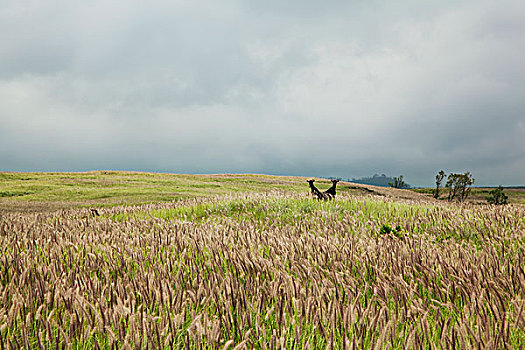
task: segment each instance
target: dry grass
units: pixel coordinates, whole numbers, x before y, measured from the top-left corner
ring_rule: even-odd
[[[4,214],[0,222],[0,340],[2,348],[140,348],[238,348],[275,349],[336,348],[340,349],[375,348],[518,348],[525,343],[525,210],[524,206],[478,207],[346,196],[331,202],[318,202],[299,194],[269,193],[228,195],[210,199],[193,199],[174,203],[100,209],[102,217],[92,218],[86,209],[36,214]],[[399,226],[389,234],[381,228]]]

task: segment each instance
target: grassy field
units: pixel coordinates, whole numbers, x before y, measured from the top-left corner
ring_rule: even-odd
[[[495,188],[484,188],[476,187],[471,189],[471,193],[468,199],[468,203],[481,204],[487,204],[487,198],[494,189]],[[509,203],[518,204],[525,204],[525,188],[507,188],[503,190],[506,196],[507,195]],[[417,193],[423,194],[429,197],[432,197],[434,193],[434,188],[420,188],[412,190]],[[445,189],[440,189],[440,200],[446,200],[448,193]]]
[[[18,173],[0,172],[0,212],[43,212],[76,207],[109,207],[117,205],[127,205],[166,202],[198,197],[212,197],[218,195],[233,193],[258,193],[278,190],[304,194],[308,189],[305,185],[306,178],[262,175],[187,175],[107,171],[94,171],[83,173]],[[397,198],[433,201],[431,188],[403,191],[380,187],[341,182],[337,189],[342,193],[348,193],[357,195],[368,194]],[[511,203],[525,204],[525,189],[505,189]],[[473,188],[470,203],[485,203],[490,189]],[[318,179],[316,183],[320,189],[327,189],[332,184],[326,179]]]
[[[305,178],[297,177],[283,177],[264,175],[187,175],[105,171],[94,171],[85,173],[0,173],[0,211],[36,212],[70,208],[75,207],[102,207],[174,201],[187,198],[204,197],[212,197],[218,195],[232,193],[257,193],[278,190],[293,192],[307,192],[308,188],[305,183]],[[331,186],[330,181],[325,179],[317,182],[320,188],[325,189]],[[341,188],[342,191],[356,192],[356,190]]]
[[[239,175],[200,176],[97,172],[78,174],[2,174],[2,192],[34,191],[27,194],[4,196],[0,227],[0,348],[138,349],[142,348],[285,349],[484,348],[520,348],[525,342],[525,206],[516,204],[501,207],[452,204],[407,191],[341,184],[336,201],[320,202],[309,198],[304,178]],[[93,218],[88,207],[97,207],[101,215]],[[328,181],[320,181],[319,187],[328,189]],[[42,210],[45,204],[57,210]]]

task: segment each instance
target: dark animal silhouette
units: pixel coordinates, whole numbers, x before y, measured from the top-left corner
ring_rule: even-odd
[[[309,184],[311,191],[311,192],[314,197],[317,197],[318,200],[325,200],[329,199],[328,196],[317,189],[313,183],[316,181],[312,179],[311,180],[307,180],[307,181]]]
[[[92,216],[95,217],[100,216],[99,212],[95,209],[90,209],[91,213]]]
[[[336,186],[339,181],[340,180],[334,179],[333,179],[331,180],[332,184],[332,187],[331,187],[327,190],[323,192],[330,200],[335,198],[336,194]]]

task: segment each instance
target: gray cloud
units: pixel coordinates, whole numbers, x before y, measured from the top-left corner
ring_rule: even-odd
[[[104,168],[185,172],[252,172],[352,177],[376,173],[404,174],[407,181],[418,185],[431,184],[436,170],[472,171],[480,184],[523,184],[525,169],[525,61],[525,6],[518,0],[427,3],[412,0],[385,5],[378,2],[354,3],[339,0],[330,4],[314,1],[220,2],[205,1],[132,3],[121,1],[88,3],[58,0],[25,4],[0,1],[0,170],[83,170]]]

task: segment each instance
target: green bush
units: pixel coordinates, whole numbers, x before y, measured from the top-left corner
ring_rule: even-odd
[[[379,231],[379,234],[382,235],[386,234],[396,236],[394,237],[402,238],[403,236],[401,232],[401,227],[398,225],[397,225],[394,230],[390,225],[386,224],[383,224]]]
[[[508,203],[508,198],[505,194],[503,190],[503,187],[501,185],[496,189],[490,191],[489,195],[487,198],[488,203],[496,205],[503,205]]]

